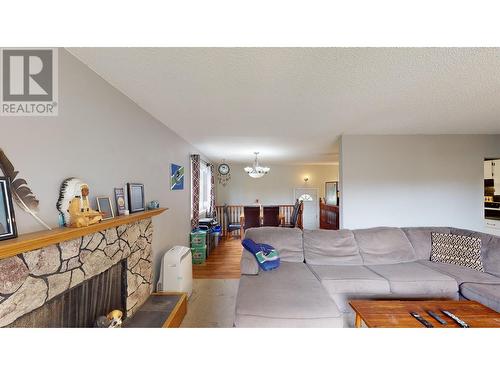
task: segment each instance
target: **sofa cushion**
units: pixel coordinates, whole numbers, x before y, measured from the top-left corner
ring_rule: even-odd
[[[484,268],[486,272],[493,274],[500,277],[500,236],[488,235],[488,239],[483,233],[482,240],[482,259]]]
[[[236,304],[235,327],[341,327],[343,320],[337,307],[305,263],[297,263],[283,262],[278,269],[266,272],[261,272],[255,276],[241,276]]]
[[[304,254],[306,263],[314,265],[336,265],[347,264],[358,265],[362,264],[362,259],[352,231],[343,229],[341,230],[303,230]]]
[[[500,284],[500,278],[485,272],[479,272],[466,267],[443,263],[438,263],[430,261],[420,260],[419,262],[422,264],[440,272],[448,275],[454,278],[457,282],[459,284],[466,282],[481,283]]]
[[[482,246],[481,250],[482,254],[483,265],[486,272],[493,274],[500,277],[500,237],[484,233],[461,229],[456,228],[452,228],[452,233],[477,237],[481,238]]]
[[[411,244],[403,231],[399,228],[379,227],[374,228],[355,230],[353,232],[363,260],[363,264],[392,264],[404,262],[413,261],[417,259],[413,248]]]
[[[364,266],[340,266],[332,265],[328,266],[320,265],[309,265],[309,267],[325,287],[331,294],[336,293],[390,293],[390,287],[387,280]]]
[[[309,267],[320,281],[323,286],[342,312],[347,312],[351,310],[347,302],[351,299],[359,299],[382,298],[390,293],[390,287],[388,281],[375,273],[364,266],[358,266],[342,265],[344,266],[331,265],[327,266],[323,265],[309,265]]]
[[[481,239],[478,237],[467,236],[452,234],[435,233],[431,233],[432,243],[431,261],[439,263],[444,263],[457,265],[467,267],[480,272],[484,272],[484,269],[481,256]]]
[[[483,264],[485,271],[500,277],[500,237],[495,235],[463,229],[455,228],[451,228],[451,233],[454,234],[469,236],[481,238],[481,246],[482,244],[481,252]]]
[[[366,267],[388,280],[391,292],[394,294],[411,297],[443,297],[456,296],[458,291],[458,286],[456,281],[451,277],[430,268],[418,262],[403,263],[389,265],[371,265]]]
[[[496,276],[500,277],[500,236],[488,236],[489,240],[485,238],[482,238],[482,258],[483,264],[485,271]]]
[[[461,295],[470,300],[476,301],[500,313],[500,289],[499,285],[495,284],[463,283],[460,287],[460,291]]]
[[[450,227],[409,227],[407,228],[402,228],[413,247],[417,258],[422,259],[429,260],[430,258],[432,246],[431,235],[432,232],[450,234]]]
[[[259,266],[255,256],[248,251],[244,249],[243,248],[242,258],[241,256],[240,265],[240,273],[243,275],[255,275],[259,273]]]
[[[273,246],[279,253],[281,261],[288,262],[304,262],[302,231],[297,228],[265,227],[261,227],[259,228],[251,228],[245,231],[245,237],[250,239],[257,243],[264,243]]]

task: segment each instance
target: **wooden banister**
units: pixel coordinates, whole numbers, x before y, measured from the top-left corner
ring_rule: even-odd
[[[241,214],[243,213],[243,209],[244,205],[227,205],[228,214],[228,218],[230,223],[239,223]],[[217,219],[222,229],[221,235],[224,237],[228,236],[227,230],[227,226],[226,219],[224,216],[224,206],[219,204],[216,208]],[[279,205],[279,214],[283,216],[285,226],[290,224],[294,206],[293,204],[287,204],[285,205]],[[302,229],[302,204],[299,213],[299,218],[298,216],[297,226]]]
[[[320,229],[324,229],[337,230],[339,229],[339,206],[329,205],[325,203],[320,198]]]
[[[301,202],[300,205],[298,214],[297,223],[297,227],[301,229],[303,229],[303,202]]]

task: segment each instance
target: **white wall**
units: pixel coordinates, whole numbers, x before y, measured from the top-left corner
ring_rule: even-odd
[[[479,230],[483,230],[483,203],[484,199],[483,170],[483,158],[500,156],[500,135],[456,135],[416,136],[343,136],[341,147],[341,225],[345,228],[359,228],[377,226],[453,226]]]
[[[269,165],[262,163],[271,168],[269,174],[259,179],[250,178],[243,169],[247,164],[231,164],[231,181],[225,187],[219,184],[217,186],[217,205],[223,205],[224,203],[231,204],[254,204],[257,198],[260,203],[265,205],[272,204],[293,204],[294,200],[294,188],[301,187],[306,187],[319,188],[319,193],[322,198],[325,194],[325,182],[330,181],[338,181],[338,165]],[[309,177],[309,181],[305,184],[304,180],[305,175]]]
[[[156,273],[159,266],[159,258],[164,251],[176,244],[187,245],[190,228],[190,171],[189,155],[197,150],[120,93],[65,50],[59,49],[59,117],[0,117],[0,146],[20,172],[19,176],[26,179],[40,201],[40,216],[53,226],[57,226],[58,213],[55,207],[61,182],[64,178],[73,176],[80,177],[90,185],[91,197],[102,195],[113,197],[113,188],[124,186],[126,182],[141,182],[145,184],[146,201],[158,199],[162,207],[169,207],[168,211],[153,219],[155,227],[153,242],[153,250]],[[186,166],[185,188],[181,191],[171,191],[169,187],[170,162]],[[16,218],[20,233],[42,230],[41,226],[16,206]]]

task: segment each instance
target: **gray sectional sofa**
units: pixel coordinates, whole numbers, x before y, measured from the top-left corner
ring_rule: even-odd
[[[304,230],[288,228],[262,227],[247,230],[245,236],[257,242],[270,244],[280,251],[281,265],[277,270],[264,272],[260,270],[253,256],[244,250],[241,262],[241,278],[237,297],[234,326],[239,327],[353,327],[354,315],[348,303],[348,299],[367,299],[442,298],[475,300],[500,312],[500,237],[455,228],[441,227],[394,228],[384,227],[355,230]],[[448,233],[480,237],[482,241],[481,255],[485,272],[478,272],[466,267],[430,262],[432,232]]]

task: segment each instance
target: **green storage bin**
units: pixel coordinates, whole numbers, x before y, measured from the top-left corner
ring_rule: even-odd
[[[207,232],[205,231],[198,231],[194,232],[191,232],[190,237],[191,248],[192,247],[197,247],[206,246],[206,240]]]
[[[206,258],[206,245],[204,246],[197,247],[193,247],[191,248],[192,256],[192,263],[195,264],[202,264],[205,262]]]

